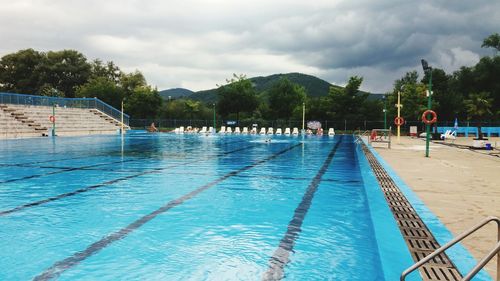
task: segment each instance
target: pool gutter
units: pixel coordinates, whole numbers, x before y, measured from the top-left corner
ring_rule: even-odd
[[[372,219],[376,235],[379,242],[380,256],[386,280],[399,280],[399,276],[402,271],[414,263],[409,252],[394,255],[394,249],[402,249],[401,246],[404,245],[403,249],[408,249],[404,241],[398,226],[384,196],[372,169],[360,146],[358,146],[357,153],[362,170],[363,178],[367,184],[367,195],[372,213]],[[366,147],[372,154],[397,186],[401,192],[406,198],[422,221],[440,245],[443,245],[454,238],[452,234],[404,182],[373,148],[365,143]],[[458,270],[464,277],[478,262],[472,256],[461,244],[458,244],[445,252]],[[483,270],[475,276],[474,280],[491,281],[491,277]],[[411,279],[411,277],[419,274],[412,274],[405,280],[422,280],[420,279]],[[398,238],[394,237],[394,229],[396,229]],[[378,186],[378,189],[370,188],[373,186]],[[383,204],[379,203],[382,197]]]

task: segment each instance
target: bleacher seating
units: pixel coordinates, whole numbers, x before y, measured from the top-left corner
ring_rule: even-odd
[[[51,135],[52,123],[49,117],[53,115],[53,108],[48,106],[36,106],[22,105],[2,104],[0,107],[0,138],[34,137],[38,136]],[[55,119],[56,135],[61,136],[99,134],[114,134],[121,127],[120,122],[96,109],[55,107]]]

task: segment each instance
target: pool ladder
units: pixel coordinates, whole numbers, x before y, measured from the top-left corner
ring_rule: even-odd
[[[404,281],[407,275],[414,271],[426,263],[446,250],[472,234],[483,227],[489,223],[493,221],[497,223],[498,230],[497,233],[497,243],[493,249],[461,280],[464,281],[470,281],[496,254],[497,258],[497,273],[496,280],[500,281],[500,219],[496,217],[490,216],[461,234],[460,235],[443,246],[437,249],[433,252],[407,269],[401,274],[400,281]]]

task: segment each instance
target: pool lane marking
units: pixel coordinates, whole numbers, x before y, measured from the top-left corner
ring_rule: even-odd
[[[45,280],[56,278],[65,271],[69,269],[113,243],[122,239],[159,215],[191,199],[206,190],[216,185],[225,180],[254,167],[269,161],[299,146],[302,146],[302,143],[298,143],[274,154],[270,156],[236,170],[230,172],[221,177],[198,188],[178,198],[171,201],[152,212],[138,219],[127,226],[115,232],[88,246],[85,250],[75,253],[71,256],[63,260],[57,262],[33,279],[36,281]]]
[[[222,153],[208,157],[187,162],[175,164],[160,168],[156,168],[152,169],[136,174],[127,176],[102,183],[82,188],[69,192],[60,194],[55,196],[25,204],[9,209],[0,212],[0,217],[14,213],[28,208],[37,206],[54,201],[89,191],[95,189],[113,184],[119,182],[127,180],[148,174],[158,173],[164,170],[185,165],[193,164],[194,163],[220,157],[251,148],[257,145],[253,144],[248,146],[234,150]]]
[[[151,159],[147,157],[136,158],[138,157],[132,159],[122,160],[111,162],[96,164],[78,167],[59,167],[61,168],[53,167],[49,167],[47,168],[59,169],[59,171],[54,171],[41,174],[30,175],[28,176],[1,181],[0,180],[0,184],[9,183],[25,180],[42,177],[50,175],[58,174],[68,172],[79,170],[83,170],[94,167],[103,166],[120,163],[131,162],[136,162],[141,161],[145,159]],[[25,164],[17,164],[13,166],[40,168],[45,168],[41,166],[37,167],[29,166],[21,166]],[[243,141],[237,141],[233,142],[227,142],[223,144],[237,143]],[[197,147],[192,149],[182,151],[186,152],[198,149]]]
[[[68,158],[55,159],[39,161],[13,164],[0,163],[0,167],[26,167],[41,168],[38,166],[29,166],[36,164],[54,162],[70,160],[90,158],[94,157],[107,156],[114,156],[119,157],[122,155],[116,154],[116,155],[108,153],[99,153],[91,155],[79,156]],[[147,150],[134,149],[126,151],[127,153],[142,152],[140,153],[149,152],[153,150],[151,149]],[[232,144],[235,143],[244,142],[244,140],[237,140],[235,141],[219,143],[222,145]],[[182,152],[186,152],[193,151],[199,149],[197,146],[197,148],[187,149]],[[116,150],[110,152],[113,153],[119,153],[122,151]],[[139,145],[143,145],[148,143],[138,143]],[[58,153],[52,153],[48,155],[57,154]]]
[[[135,159],[130,159],[126,160],[122,160],[104,163],[102,163],[90,165],[80,167],[66,168],[62,168],[58,171],[46,172],[48,173],[31,175],[19,178],[10,179],[8,180],[0,181],[0,184],[10,183],[29,179],[38,178],[45,176],[63,173],[73,171],[82,170],[86,168],[91,168],[101,166],[109,165],[113,164],[130,162],[137,161],[139,161]]]
[[[301,201],[295,210],[292,220],[289,222],[286,233],[282,238],[278,247],[271,258],[270,257],[267,271],[263,275],[262,280],[268,281],[269,280],[281,280],[284,276],[284,268],[289,262],[289,256],[301,231],[301,227],[311,205],[312,201],[324,174],[327,170],[342,140],[342,135],[328,155],[322,166],[309,185]]]
[[[0,167],[13,167],[17,166],[24,167],[24,165],[30,165],[42,163],[46,163],[53,162],[70,160],[79,159],[89,158],[110,155],[107,153],[99,153],[91,155],[79,156],[69,158],[53,159],[40,161],[30,162],[12,164],[0,163]],[[56,154],[60,154],[60,152],[52,152],[54,153],[44,154],[46,156],[50,156]],[[86,152],[88,151],[77,151],[79,153]],[[118,150],[113,151],[117,153],[121,152]],[[29,167],[31,166],[26,166]]]

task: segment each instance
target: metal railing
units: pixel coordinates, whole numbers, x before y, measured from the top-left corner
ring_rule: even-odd
[[[497,243],[493,249],[461,280],[464,281],[470,281],[496,254],[497,258],[497,273],[496,280],[500,281],[500,219],[496,217],[488,217],[482,221],[443,246],[439,248],[432,253],[427,256],[407,269],[401,274],[400,281],[404,281],[407,275],[414,271],[432,259],[446,250],[472,234],[487,224],[493,221],[497,223],[498,228],[497,237]]]
[[[56,105],[60,107],[97,109],[115,119],[121,122],[121,116],[122,112],[102,101],[96,98],[70,98],[54,97],[8,93],[0,92],[0,104],[13,104],[17,105],[40,106],[52,106]],[[128,126],[130,117],[126,114],[124,114],[124,123]]]

